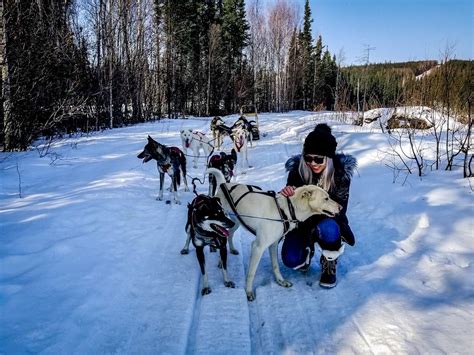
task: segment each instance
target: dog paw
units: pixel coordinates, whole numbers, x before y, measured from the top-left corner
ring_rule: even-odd
[[[246,292],[247,296],[247,300],[250,302],[254,301],[256,298],[255,293],[252,291],[248,292]]]
[[[290,288],[288,287],[292,287],[293,284],[289,281],[282,279],[284,280],[277,280],[277,282],[280,286]]]
[[[164,198],[159,196],[155,199],[158,201],[162,201],[163,199]]]
[[[201,295],[203,296],[211,293],[211,289],[210,287],[206,287],[201,290]]]
[[[235,288],[235,283],[231,281],[226,281],[228,282],[224,282],[225,287],[231,288]]]
[[[239,251],[236,249],[232,249],[231,248],[230,253],[234,255],[239,255]]]
[[[189,254],[189,249],[183,249],[179,252],[183,255],[185,255]]]

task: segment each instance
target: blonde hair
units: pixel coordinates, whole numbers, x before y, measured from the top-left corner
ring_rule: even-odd
[[[322,188],[328,192],[335,187],[334,174],[334,166],[333,159],[329,157],[326,157],[326,166],[322,172],[318,182],[314,181],[313,177],[313,173],[311,169],[307,164],[304,159],[304,152],[303,150],[300,160],[298,170],[301,177],[306,184],[313,184],[318,186]]]

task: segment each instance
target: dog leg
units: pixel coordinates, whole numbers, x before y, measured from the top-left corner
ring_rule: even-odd
[[[278,262],[278,241],[274,243],[269,247],[269,248],[272,265],[273,270],[276,281],[280,286],[285,287],[291,287],[292,283],[284,279],[282,275],[281,274]]]
[[[248,159],[248,153],[246,148],[244,152],[244,153],[246,165],[248,170],[248,168],[250,168],[249,162]]]
[[[255,275],[256,271],[262,256],[266,248],[258,243],[257,239],[252,242],[251,251],[250,261],[246,281],[246,292],[248,301],[252,302],[256,298],[255,294],[253,290],[253,282]]]
[[[163,194],[164,178],[165,173],[160,172],[159,174],[160,178],[160,185],[159,194],[157,198],[157,200],[162,201],[163,199]]]
[[[224,246],[220,248],[220,256],[221,260],[222,270],[224,281],[224,283],[225,287],[234,288],[235,288],[235,284],[228,278],[227,271],[227,249],[225,245]]]
[[[208,277],[206,273],[205,267],[205,263],[204,248],[203,246],[199,247],[196,247],[196,254],[200,267],[202,278],[202,284],[201,295],[206,295],[210,293],[211,293],[211,289],[208,284]]]
[[[234,247],[233,241],[233,237],[234,233],[238,228],[239,226],[238,221],[235,217],[231,217],[232,220],[235,224],[235,226],[230,229],[229,232],[228,242],[229,244],[230,253],[234,255],[239,255],[239,251]]]
[[[199,157],[200,153],[199,155],[199,146],[196,147],[198,148],[193,148],[193,168],[197,169],[197,161]]]
[[[180,252],[183,255],[189,254],[189,245],[191,240],[191,236],[189,232],[187,234],[187,238],[185,244],[183,248]]]
[[[186,176],[186,172],[182,170],[182,175],[185,186],[185,187],[184,191],[187,192],[189,191],[189,189]]]
[[[229,245],[230,253],[233,255],[239,255],[239,251],[234,247],[233,241],[233,237],[229,237],[228,239],[229,241]]]
[[[173,176],[172,179],[172,187],[174,199],[175,204],[180,204],[180,202],[177,190],[177,182],[175,176]]]

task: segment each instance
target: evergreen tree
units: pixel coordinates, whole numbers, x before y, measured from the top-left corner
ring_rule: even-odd
[[[241,74],[241,68],[243,51],[249,38],[248,32],[249,26],[246,19],[245,6],[244,0],[223,0],[221,21],[222,23],[222,31],[223,55],[226,65],[224,74],[227,84],[225,90],[224,102],[226,111],[231,112],[235,111],[237,103],[235,95],[237,91],[236,83],[242,78],[237,77]]]
[[[288,54],[287,74],[288,80],[288,101],[290,109],[303,109],[303,84],[302,86],[303,81],[302,58],[300,42],[298,35],[296,27],[293,31]]]
[[[311,109],[312,102],[312,98],[313,90],[312,90],[314,79],[314,64],[312,52],[313,52],[312,42],[311,25],[313,21],[311,17],[311,10],[309,4],[309,0],[306,0],[304,10],[304,15],[303,30],[300,34],[299,38],[300,40],[302,60],[303,76],[302,88],[303,92],[303,109]]]
[[[325,69],[322,62],[322,53],[323,47],[322,42],[322,38],[323,37],[319,36],[313,51],[313,59],[314,67],[312,87],[312,103],[313,107],[318,107],[322,104],[324,100],[324,96],[322,92],[325,82],[324,83],[325,77]]]

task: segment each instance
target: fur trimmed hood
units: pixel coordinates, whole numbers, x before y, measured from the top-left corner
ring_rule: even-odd
[[[349,188],[352,177],[357,165],[357,161],[352,155],[336,154],[333,159],[335,172],[334,177],[336,186],[335,191],[328,191],[331,197],[344,206],[346,206],[349,193]],[[285,164],[285,168],[293,177],[298,176],[299,178],[298,167],[300,162],[301,156],[300,154],[290,157]],[[300,186],[304,184],[303,180],[299,183],[295,184],[295,186]]]
[[[349,192],[351,181],[354,171],[357,167],[357,161],[352,155],[336,154],[333,160],[335,170],[334,175],[335,188],[332,189],[328,192],[331,198],[340,204],[343,208],[339,214],[335,219],[341,228],[341,234],[346,243],[352,246],[355,244],[355,238],[353,232],[349,226],[346,214],[349,197]],[[288,172],[288,178],[287,185],[291,185],[297,187],[301,186],[305,184],[298,171],[301,155],[295,155],[289,158],[285,164],[286,171]],[[312,229],[320,216],[314,216],[307,220],[307,226],[302,228],[308,228]]]

